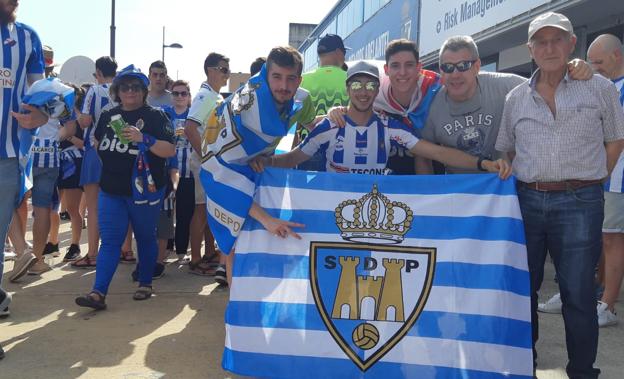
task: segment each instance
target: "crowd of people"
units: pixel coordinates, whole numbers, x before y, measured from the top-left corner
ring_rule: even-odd
[[[3,103],[0,158],[0,232],[11,245],[0,261],[0,280],[5,258],[15,260],[7,279],[13,282],[52,270],[43,257],[60,254],[58,232],[60,213],[71,219],[71,240],[63,260],[76,268],[94,268],[96,273],[92,291],[75,299],[77,305],[100,310],[107,308],[106,295],[119,262],[137,263],[132,278],[139,283],[133,299],[148,300],[153,292],[152,281],[164,275],[165,261],[173,251],[193,275],[212,276],[223,286],[230,285],[235,250],[216,242],[211,230],[226,227],[212,216],[219,205],[210,199],[224,174],[249,177],[269,166],[357,174],[400,175],[495,172],[504,180],[514,173],[524,222],[531,287],[531,314],[534,345],[538,338],[538,311],[563,313],[569,361],[566,370],[572,378],[596,378],[600,371],[594,367],[598,343],[598,327],[616,324],[615,306],[624,273],[624,159],[620,159],[624,141],[624,49],[620,40],[611,34],[598,36],[587,51],[588,61],[569,59],[577,44],[572,25],[565,15],[549,12],[535,18],[529,26],[527,47],[537,67],[530,79],[511,74],[482,72],[477,45],[470,36],[448,37],[439,50],[439,73],[421,68],[416,43],[402,38],[388,43],[383,63],[364,61],[344,63],[347,49],[338,35],[325,35],[318,41],[319,68],[303,74],[301,55],[291,47],[277,47],[251,64],[252,80],[225,100],[220,92],[230,77],[229,57],[221,53],[209,53],[204,62],[205,80],[194,97],[187,81],[169,79],[164,61],[154,61],[145,74],[133,65],[119,69],[113,57],[104,56],[95,61],[95,83],[76,86],[75,116],[61,121],[20,102],[27,86],[53,73],[52,48],[43,47],[34,29],[15,21],[16,0],[0,0],[0,20],[15,41],[26,39],[28,48],[4,64],[20,79],[8,88],[11,100]],[[252,201],[247,212],[275,236],[298,238],[299,224],[273,217]],[[32,189],[24,194],[19,191],[26,172],[19,163],[17,128],[39,129],[31,147]],[[547,254],[554,261],[560,292],[546,303],[537,304]],[[295,123],[298,131],[291,152],[274,156],[277,143]],[[32,245],[25,239],[28,200],[33,205]],[[11,297],[0,285],[0,315],[8,316]],[[245,91],[255,91],[256,108],[238,102]],[[231,136],[254,132],[261,139],[252,145]],[[82,255],[79,242],[84,224],[88,225],[88,250]],[[266,132],[268,127],[280,129],[278,134]],[[132,240],[136,240],[137,255],[133,253]],[[255,111],[267,117],[251,117]]]

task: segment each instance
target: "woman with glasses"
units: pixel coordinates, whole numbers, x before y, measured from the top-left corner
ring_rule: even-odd
[[[99,199],[99,219],[101,244],[97,259],[95,283],[91,292],[75,299],[78,305],[98,310],[106,308],[105,298],[111,281],[119,262],[119,253],[130,222],[136,236],[139,259],[138,270],[139,287],[132,298],[136,300],[145,300],[152,296],[152,276],[157,259],[156,227],[167,180],[165,169],[166,158],[175,155],[173,132],[169,119],[162,111],[146,104],[149,79],[131,64],[119,72],[111,86],[111,98],[119,105],[101,114],[95,132],[95,137],[98,142],[98,153],[102,162]]]

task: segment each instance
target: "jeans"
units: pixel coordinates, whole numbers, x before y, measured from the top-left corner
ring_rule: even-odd
[[[97,259],[96,276],[93,290],[106,295],[120,259],[121,248],[127,232],[129,222],[131,222],[136,240],[139,260],[138,264],[139,286],[151,286],[154,269],[158,253],[158,249],[156,237],[156,228],[161,206],[160,202],[153,205],[145,204],[139,205],[135,204],[131,196],[119,196],[100,191],[98,201],[98,219],[101,239],[101,243]],[[160,190],[161,198],[164,194],[164,188]]]
[[[602,251],[602,226],[604,214],[604,199],[602,185],[592,185],[574,190],[546,192],[541,192],[520,186],[518,190],[518,196],[526,234],[526,242],[531,283],[531,310],[534,358],[536,358],[535,344],[539,337],[537,307],[538,293],[543,279],[545,258],[548,252],[551,256],[556,270],[563,305],[562,310],[565,327],[566,342],[569,361],[565,370],[571,378],[597,378],[600,370],[593,368],[597,353],[598,337],[594,271]]]
[[[9,158],[7,159],[0,159],[0,236],[1,240],[0,257],[0,289],[4,266],[4,245],[11,220],[18,199],[20,182],[20,173],[17,158]]]

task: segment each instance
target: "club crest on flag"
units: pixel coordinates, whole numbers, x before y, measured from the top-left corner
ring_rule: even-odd
[[[400,342],[417,320],[425,305],[432,286],[436,259],[436,247],[402,246],[406,232],[410,230],[414,216],[411,209],[404,203],[393,201],[379,191],[375,184],[371,191],[359,199],[345,200],[336,207],[334,217],[342,238],[347,242],[333,242],[313,241],[310,245],[310,281],[315,302],[324,323],[335,341],[350,359],[364,372]]]

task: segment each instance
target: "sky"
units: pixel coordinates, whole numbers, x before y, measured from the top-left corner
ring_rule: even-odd
[[[146,72],[151,62],[161,59],[162,50],[163,26],[165,26],[165,44],[178,43],[183,45],[182,49],[165,48],[165,60],[171,77],[190,81],[192,92],[196,92],[204,78],[203,62],[208,53],[214,51],[222,53],[230,58],[230,67],[233,72],[248,72],[250,64],[256,57],[266,56],[272,47],[288,44],[288,23],[319,23],[338,0],[225,0],[221,1],[209,0],[116,0],[116,58],[120,69],[131,63]],[[52,3],[48,0],[21,0],[17,13],[17,20],[34,28],[44,44],[51,46],[54,50],[55,63],[61,64],[71,57],[81,54],[94,60],[103,55],[110,55],[111,0],[57,0]]]

